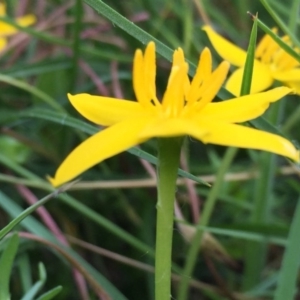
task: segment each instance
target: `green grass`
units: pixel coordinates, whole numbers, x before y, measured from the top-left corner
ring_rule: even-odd
[[[299,45],[299,1],[293,0],[283,2],[278,0],[179,1],[145,0],[126,1],[74,0],[68,6],[66,1],[9,1],[8,11],[10,18],[1,18],[23,31],[10,37],[7,48],[1,53],[0,98],[0,299],[25,299],[99,299],[137,299],[154,300],[154,264],[156,205],[156,183],[151,179],[157,163],[156,141],[153,140],[107,160],[81,175],[79,183],[66,191],[56,191],[48,184],[46,176],[53,175],[60,163],[73,148],[99,128],[80,117],[69,102],[66,94],[83,92],[135,100],[131,81],[132,61],[135,50],[144,47],[151,39],[156,42],[158,55],[157,94],[161,96],[167,82],[173,49],[182,47],[190,64],[189,75],[194,74],[200,52],[205,47],[211,47],[215,67],[221,59],[213,50],[206,35],[201,29],[206,19],[224,36],[251,53],[249,42],[253,22],[246,12],[258,13],[257,40],[274,25],[282,30],[279,35],[289,34],[295,44]],[[188,299],[239,299],[293,300],[295,294],[299,295],[299,192],[298,167],[284,158],[262,152],[205,145],[187,137],[183,149],[176,197],[182,217],[177,214],[173,234],[172,267],[173,272],[172,289],[173,299],[185,299],[181,277],[186,279]],[[252,121],[247,125],[284,135],[296,145],[300,143],[299,124],[300,120],[299,95],[290,95],[270,109],[264,116]],[[37,23],[27,28],[20,29],[13,18],[29,13],[36,15]],[[218,102],[232,96],[223,88],[218,95]],[[285,44],[281,43],[285,50],[299,60],[298,53]],[[196,232],[198,239],[192,242],[189,235]],[[180,275],[192,271],[191,280]],[[196,185],[189,185],[184,178],[194,180]],[[246,83],[243,94],[247,94],[249,87]]]

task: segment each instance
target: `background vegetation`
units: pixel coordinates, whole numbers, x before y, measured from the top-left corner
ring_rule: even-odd
[[[134,27],[122,28],[122,20],[118,18],[98,0],[87,0],[88,4],[99,9],[100,14],[81,0],[62,1],[54,0],[9,0],[7,4],[7,15],[13,21],[18,16],[34,14],[38,20],[35,24],[10,37],[7,47],[1,52],[0,93],[0,226],[0,251],[0,299],[6,299],[8,291],[14,299],[153,299],[153,271],[155,231],[155,166],[149,162],[149,157],[137,149],[123,153],[98,165],[82,175],[78,183],[67,191],[54,192],[46,179],[46,175],[53,175],[59,164],[74,147],[98,128],[88,123],[69,105],[66,95],[84,92],[126,99],[135,99],[131,81],[132,58],[135,50],[147,42],[145,35],[135,34]],[[216,201],[201,244],[188,299],[273,299],[282,300],[300,298],[298,281],[300,208],[297,208],[299,189],[299,169],[282,157],[256,151],[238,150],[231,164],[226,166],[225,147],[205,146],[187,137],[181,161],[181,168],[209,183],[216,189],[181,177],[178,187],[173,253],[174,271],[173,296],[175,300],[182,269],[186,261],[192,235],[207,199]],[[299,1],[268,0],[271,10],[266,10],[265,1],[237,0],[151,0],[117,1],[106,0],[106,4],[171,49],[182,47],[188,60],[196,65],[202,47],[211,46],[201,26],[208,23],[224,36],[246,50],[253,22],[246,12],[258,13],[258,18],[271,28],[279,25],[274,12],[295,35],[299,21]],[[272,107],[264,117],[297,145],[300,140],[298,127],[300,115],[299,96],[291,95]],[[157,93],[162,96],[170,67],[168,59],[158,56]],[[152,140],[140,148],[149,154],[156,155],[156,141]],[[48,203],[33,212],[24,209],[50,194],[44,201]],[[20,214],[27,217],[19,224],[16,218]],[[215,65],[221,58],[213,51]],[[258,29],[258,38],[265,34]],[[11,234],[12,230],[19,233],[19,237]],[[223,179],[220,170],[226,173]]]

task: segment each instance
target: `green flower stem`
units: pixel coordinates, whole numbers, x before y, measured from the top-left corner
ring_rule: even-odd
[[[180,152],[182,142],[182,138],[162,138],[158,140],[158,182],[157,187],[158,191],[157,212],[156,242],[155,263],[155,300],[169,300],[171,297],[171,267],[172,241],[173,231],[174,209],[175,192],[176,188],[177,171],[179,166]]]
[[[182,279],[179,288],[178,296],[178,300],[183,300],[187,299],[189,283],[199,252],[201,241],[204,233],[204,229],[208,224],[214,208],[221,188],[224,181],[224,177],[231,163],[237,152],[238,148],[228,148],[225,155],[221,165],[217,174],[216,180],[210,192],[205,204],[203,213],[202,214],[194,236],[189,250],[187,256],[186,265],[185,263]]]

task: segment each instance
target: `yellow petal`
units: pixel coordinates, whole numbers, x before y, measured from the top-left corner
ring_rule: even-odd
[[[0,3],[0,16],[5,16],[6,14],[6,5],[4,3]]]
[[[97,124],[104,126],[110,126],[118,122],[121,122],[127,119],[132,118],[139,117],[143,115],[149,113],[138,102],[105,97],[89,95],[90,94],[80,94],[74,95],[68,94],[68,97],[71,103],[77,111],[89,120]]]
[[[30,14],[31,15],[26,15],[22,17],[17,18],[16,20],[19,25],[25,27],[29,26],[35,23],[36,21],[36,17],[34,15]]]
[[[151,42],[147,45],[144,57],[141,50],[139,48],[135,53],[133,65],[133,85],[136,97],[139,103],[144,107],[151,111],[155,111],[155,107],[161,107],[161,105],[157,99],[155,93],[156,93],[155,80],[156,73],[155,54],[155,42]],[[154,104],[155,105],[151,104],[153,99]]]
[[[156,61],[155,44],[154,42],[150,42],[147,46],[145,51],[144,60],[144,77],[145,83],[147,87],[148,97],[150,99],[152,99],[156,97],[156,87],[155,83],[156,71]]]
[[[220,102],[211,103],[202,109],[197,116],[198,119],[205,118],[222,122],[236,123],[243,122],[256,118],[264,113],[271,103],[279,100],[286,95],[292,92],[292,90],[286,87],[279,87],[269,91],[251,95],[249,95],[233,99]]]
[[[207,77],[208,78],[211,75],[212,71],[212,58],[210,50],[206,47],[205,47],[203,51],[201,53],[195,75],[192,80],[192,82],[190,86],[190,89],[187,96],[187,100],[189,103],[189,105],[193,104],[194,102],[198,100],[195,96],[196,95],[199,88],[203,83]]]
[[[299,95],[300,95],[300,81],[291,81],[289,82],[284,82],[284,84],[292,89],[293,91],[294,92]]]
[[[200,110],[201,109],[213,100],[219,91],[225,80],[230,66],[228,62],[227,61],[223,61],[214,71],[209,78],[206,79],[203,84],[199,89],[193,96],[194,97],[198,98],[198,102],[196,106],[196,110]]]
[[[207,132],[206,130],[198,127],[197,123],[193,122],[193,120],[185,118],[174,118],[170,119],[158,119],[154,120],[150,125],[140,132],[140,138],[163,137],[167,137],[182,136],[187,135],[198,134],[198,136],[204,136]]]
[[[6,39],[4,38],[0,38],[0,51],[5,48],[5,47],[7,43]]]
[[[140,119],[129,120],[119,123],[101,131],[87,139],[72,151],[62,163],[57,170],[54,178],[49,178],[52,185],[56,187],[71,180],[85,171],[90,168],[106,159],[147,140],[139,137],[139,133],[153,120],[148,118],[138,118]]]
[[[300,82],[300,70],[299,68],[295,68],[290,70],[284,71],[280,71],[274,72],[272,73],[274,78],[279,81],[296,81]]]
[[[18,29],[13,26],[1,21],[0,24],[0,35],[2,36],[6,35],[5,36],[14,34],[18,32]],[[36,21],[36,17],[33,15],[27,15],[16,19],[16,23],[21,26],[26,27],[31,25],[35,23]]]
[[[204,136],[199,138],[205,143],[208,143],[226,146],[230,146],[242,148],[246,148],[266,151],[285,156],[295,161],[299,162],[299,152],[293,145],[293,144],[286,139],[280,136],[241,125],[234,124],[211,122],[213,121],[200,120],[198,123],[199,128],[204,128],[210,131]],[[193,137],[198,138],[197,135]]]
[[[254,66],[253,71],[251,86],[251,94],[256,93],[263,91],[272,85],[273,81],[274,81],[270,71],[269,70],[266,66],[258,62],[256,62]],[[239,97],[240,93],[242,81],[244,69],[243,68],[239,68],[233,72],[226,83],[225,88],[233,94],[234,95]]]
[[[151,99],[149,99],[148,94],[146,90],[147,87],[145,81],[144,75],[144,70],[145,66],[144,65],[144,59],[142,51],[139,48],[135,53],[133,65],[133,85],[135,93],[136,96],[138,101],[143,107],[147,108]]]
[[[255,51],[255,55],[256,57],[261,59],[264,63],[270,63],[271,59],[272,56],[276,49],[279,48],[278,44],[274,41],[270,35],[266,34],[265,34],[260,41],[257,46]],[[276,35],[277,33],[278,29],[274,28],[272,30]]]
[[[165,116],[172,117],[178,116],[182,110],[184,106],[185,82],[187,76],[187,72],[188,68],[186,62],[173,68],[172,69],[167,88],[163,97],[162,106],[163,111]]]
[[[245,63],[247,52],[242,49],[236,46],[232,43],[227,40],[220,35],[215,32],[210,26],[207,25],[201,28],[207,33],[208,37],[214,48],[220,56],[224,59],[228,61],[232,64],[236,66],[243,66]]]
[[[172,84],[173,78],[179,69],[187,69],[188,71],[188,65],[185,61],[183,49],[179,47],[179,48],[174,51],[173,56],[172,66],[170,74],[168,80],[167,89],[168,89],[170,84]],[[187,71],[186,71],[185,75],[182,79],[184,90],[184,91],[185,96],[188,92],[190,87],[190,83]]]

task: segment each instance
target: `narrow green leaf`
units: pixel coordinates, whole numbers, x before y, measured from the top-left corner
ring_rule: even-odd
[[[24,293],[28,291],[32,285],[32,277],[28,274],[32,274],[32,268],[29,257],[29,253],[27,252],[23,252],[25,253],[21,253],[18,258],[18,265],[19,275],[23,292]]]
[[[298,276],[299,269],[300,259],[299,251],[300,247],[299,230],[300,226],[300,199],[299,197],[295,212],[290,229],[286,247],[284,254],[279,276],[277,288],[275,294],[274,300],[283,300],[281,299],[289,300],[293,300],[296,292],[296,284]]]
[[[252,17],[252,18],[257,20],[257,24],[266,34],[270,35],[271,38],[285,51],[299,62],[300,62],[300,56],[292,47],[287,44],[275,33],[267,26],[257,17],[250,14]],[[294,42],[296,41],[292,40],[293,43],[298,46],[300,43],[296,43]],[[293,38],[288,34],[290,36],[291,40]]]
[[[58,286],[54,288],[45,293],[38,298],[36,299],[39,300],[48,300],[52,299],[62,291],[63,287],[62,286]]]
[[[52,243],[56,244],[67,252],[69,256],[84,268],[94,279],[111,297],[111,299],[126,300],[128,299],[122,295],[106,278],[89,264],[76,252],[71,248],[69,248],[61,244],[46,227],[36,220],[31,216],[29,216],[20,224],[29,231],[43,238]],[[23,209],[13,201],[0,191],[0,206],[13,218],[14,218],[22,213]],[[59,197],[63,196],[67,197],[67,195],[60,194]],[[145,253],[149,252],[145,249]],[[146,245],[145,248],[147,249]]]
[[[283,125],[282,127],[282,131],[285,133],[287,133],[295,126],[299,124],[300,116],[300,106],[297,106],[293,112],[288,116],[286,121]]]
[[[39,99],[46,103],[51,107],[60,112],[63,112],[64,110],[56,101],[56,100],[51,97],[35,87],[30,85],[29,84],[25,82],[6,75],[0,74],[0,81],[4,82],[11,85],[19,88],[28,92],[33,95],[34,95]]]
[[[280,237],[273,235],[267,235],[252,231],[253,232],[249,231],[230,229],[226,229],[213,227],[209,227],[198,225],[197,228],[206,232],[209,232],[213,234],[218,235],[230,237],[238,239],[242,239],[252,241],[264,242],[266,239],[271,243],[276,245],[285,246],[287,242],[287,240],[281,237]]]
[[[138,40],[142,43],[145,44],[149,43],[150,41],[154,41],[156,45],[157,52],[170,61],[172,60],[173,50],[166,46],[161,42],[126,18],[117,12],[109,6],[100,0],[83,0],[85,2],[103,16],[108,19],[124,31]]]
[[[290,37],[291,41],[298,47],[300,47],[300,43],[298,39],[285,23],[279,16],[272,8],[266,0],[260,0],[260,1],[265,8],[269,13],[277,24],[282,30],[286,34]]]
[[[244,70],[241,88],[240,95],[243,96],[249,94],[250,95],[253,70],[255,55],[256,44],[257,32],[257,21],[255,18],[254,21],[249,41],[249,45],[248,47],[246,60]]]
[[[38,266],[39,272],[39,279],[29,290],[21,299],[22,300],[34,300],[34,298],[38,292],[42,289],[46,281],[46,277],[47,278],[45,266],[40,262]]]
[[[25,218],[33,212],[39,207],[47,202],[52,198],[57,196],[58,194],[67,190],[74,182],[70,182],[72,183],[63,186],[40,200],[26,209],[19,215],[15,218],[7,225],[2,229],[0,231],[0,240],[6,235],[17,225]]]
[[[3,252],[1,256],[0,263],[0,269],[1,273],[0,280],[0,299],[3,300],[9,300],[10,298],[9,285],[11,272],[15,256],[16,255],[19,243],[19,237],[17,233],[14,233],[16,234],[12,235],[8,242],[6,247]]]
[[[288,27],[291,33],[294,35],[296,34],[297,27],[297,23],[299,15],[299,9],[300,1],[298,0],[292,0],[292,4],[290,9],[289,12],[289,18]]]

